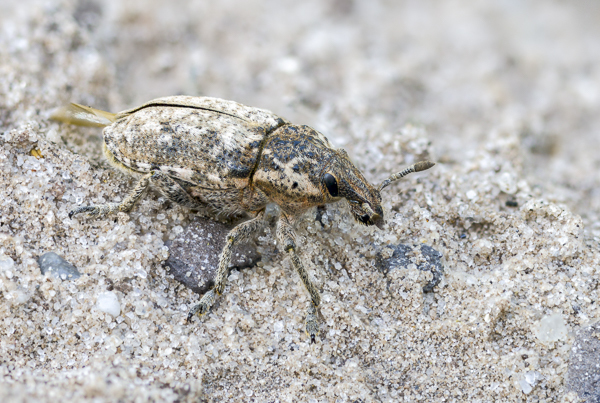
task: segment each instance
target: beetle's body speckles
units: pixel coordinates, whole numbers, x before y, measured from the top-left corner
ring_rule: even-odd
[[[158,166],[161,170],[176,169],[182,179],[193,180],[207,188],[225,189],[229,187],[230,165],[237,171],[245,169],[250,172],[257,161],[258,148],[250,145],[262,140],[265,134],[242,120],[210,111],[197,111],[192,109],[167,107],[152,107],[141,110],[135,114],[120,119],[113,125],[106,128],[104,134],[106,143],[118,160],[141,161]],[[162,129],[170,119],[175,119],[179,123],[167,133]],[[132,125],[136,120],[141,123]]]
[[[248,206],[254,210],[262,208],[268,203],[261,191],[254,195],[247,190],[251,183],[251,176],[257,165],[260,152],[266,136],[285,121],[265,111],[253,112],[248,107],[236,108],[237,103],[207,98],[170,97],[153,101],[142,107],[118,114],[115,123],[105,128],[104,137],[106,145],[116,161],[141,174],[158,170],[176,179],[180,187],[202,207],[206,207],[217,213],[228,215],[240,213]],[[215,112],[216,107],[224,108],[228,113]],[[183,106],[172,102],[184,102]]]
[[[323,141],[315,130],[307,126],[286,125],[276,130],[272,135],[268,137],[263,150],[263,157],[254,176],[254,183],[268,194],[271,200],[279,205],[286,213],[294,215],[300,214],[312,206],[334,200],[324,192],[321,182],[322,171],[328,168],[332,159],[336,157],[336,151],[329,146],[329,142]]]
[[[226,244],[220,256],[215,285],[189,313],[188,322],[195,312],[207,313],[216,298],[224,291],[232,245],[242,241],[259,228],[268,202],[278,204],[282,211],[277,226],[277,237],[282,249],[288,253],[311,298],[305,328],[314,343],[318,330],[316,311],[320,304],[319,291],[311,281],[297,254],[297,247],[293,227],[296,218],[311,207],[346,199],[354,217],[360,223],[380,226],[383,221],[380,190],[408,173],[428,169],[433,163],[421,162],[389,178],[378,188],[373,187],[352,163],[345,151],[334,149],[324,135],[307,126],[294,125],[268,111],[214,98],[176,96],[157,99],[136,108],[113,114],[74,104],[56,113],[53,118],[70,123],[98,126],[104,125],[104,153],[111,164],[129,174],[140,177],[138,184],[122,202],[82,207],[72,211],[69,215],[86,212],[93,216],[100,216],[117,211],[129,211],[148,186],[152,186],[174,202],[189,207],[203,207],[216,214],[229,215],[245,212],[254,213],[256,217],[235,227],[228,235]]]

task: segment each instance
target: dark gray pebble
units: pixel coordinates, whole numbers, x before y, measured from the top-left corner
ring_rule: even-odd
[[[421,245],[420,249],[425,261],[417,265],[417,269],[424,271],[429,271],[433,274],[433,278],[428,284],[423,287],[423,292],[431,292],[436,285],[441,281],[443,273],[443,268],[441,260],[442,254],[431,247],[427,245]],[[377,268],[386,274],[393,269],[402,268],[406,268],[411,263],[411,259],[408,255],[412,252],[413,247],[403,244],[396,245],[387,245],[386,248],[390,248],[394,251],[392,256],[386,259],[382,258],[381,251],[378,251],[376,260]]]
[[[213,286],[220,254],[225,243],[226,235],[234,227],[205,218],[199,217],[192,223],[168,245],[171,254],[165,263],[176,280],[198,294],[203,294]],[[234,245],[230,267],[240,269],[253,266],[261,259],[253,242],[248,242]]]
[[[47,252],[38,258],[38,264],[42,274],[49,274],[56,278],[64,280],[71,280],[79,278],[81,275],[77,268],[57,254],[53,252]]]
[[[596,323],[578,331],[575,336],[575,341],[572,347],[567,376],[567,388],[576,392],[581,399],[587,403],[600,403],[600,322]]]

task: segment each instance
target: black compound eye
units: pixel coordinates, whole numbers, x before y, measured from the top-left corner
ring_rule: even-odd
[[[323,178],[323,180],[326,186],[328,191],[332,197],[338,197],[338,186],[337,181],[334,176],[328,173],[326,173]]]

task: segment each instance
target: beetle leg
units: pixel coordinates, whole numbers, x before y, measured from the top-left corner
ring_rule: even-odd
[[[142,177],[134,188],[121,203],[108,203],[92,206],[84,206],[74,209],[69,213],[69,217],[86,212],[90,217],[99,218],[111,213],[121,211],[128,212],[142,196],[151,183],[157,189],[166,197],[173,202],[190,208],[201,207],[179,184],[167,175],[161,172],[153,171]]]
[[[192,308],[188,314],[186,322],[190,323],[192,317],[196,314],[203,315],[207,313],[214,302],[217,296],[223,293],[229,270],[229,266],[231,259],[232,248],[237,243],[242,242],[257,231],[263,224],[264,210],[262,210],[252,219],[244,222],[238,225],[229,232],[227,236],[226,243],[220,255],[217,273],[215,277],[215,285],[211,290],[204,294],[199,303]]]
[[[306,332],[310,337],[311,343],[315,343],[319,330],[319,326],[317,316],[317,309],[320,304],[320,295],[316,286],[312,283],[306,270],[297,254],[297,248],[295,242],[295,234],[291,223],[286,215],[282,214],[277,226],[277,236],[284,249],[289,255],[292,261],[293,265],[304,284],[311,297],[311,303],[308,309],[306,320]]]
[[[166,197],[173,202],[189,208],[193,208],[204,207],[195,200],[183,189],[179,183],[178,183],[168,175],[159,171],[153,171],[151,178],[152,185],[162,193]]]
[[[99,218],[111,213],[119,211],[128,212],[140,198],[149,185],[149,182],[153,173],[148,173],[142,177],[134,188],[125,198],[121,203],[108,203],[91,206],[83,206],[75,209],[69,212],[69,218],[71,218],[75,215],[86,212],[90,217]]]

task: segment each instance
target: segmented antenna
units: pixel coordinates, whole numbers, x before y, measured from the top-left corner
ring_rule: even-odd
[[[418,172],[426,170],[434,166],[435,163],[428,161],[420,161],[410,166],[404,170],[398,173],[392,175],[387,179],[382,182],[378,189],[379,192],[395,181],[398,180],[407,175],[414,172]]]

